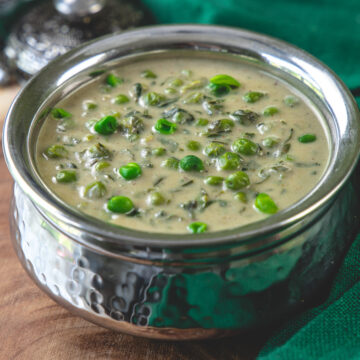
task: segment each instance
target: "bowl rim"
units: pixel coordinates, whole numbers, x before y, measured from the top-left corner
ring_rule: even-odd
[[[295,46],[269,36],[242,29],[222,26],[182,24],[183,25],[162,25],[150,26],[108,35],[88,42],[70,51],[51,62],[30,80],[20,91],[13,102],[6,116],[3,133],[3,150],[8,167],[13,178],[36,205],[42,213],[69,234],[81,238],[84,243],[93,239],[100,240],[102,244],[122,244],[162,247],[181,247],[198,246],[221,245],[234,242],[241,244],[271,235],[299,222],[307,217],[316,216],[323,207],[331,201],[346,182],[354,169],[360,154],[360,117],[355,101],[350,92],[337,75],[325,65],[311,55]],[[341,130],[346,139],[338,146],[352,149],[351,154],[341,159],[347,163],[343,168],[334,165],[332,169],[330,190],[324,191],[319,184],[302,200],[270,217],[244,226],[227,230],[194,235],[190,234],[178,234],[152,233],[133,230],[110,224],[89,216],[59,201],[39,186],[29,168],[29,159],[19,155],[21,145],[13,139],[16,132],[14,123],[20,115],[22,105],[38,85],[44,83],[44,78],[61,75],[57,68],[67,67],[67,74],[82,56],[108,54],[114,50],[114,43],[121,49],[128,47],[128,51],[133,51],[140,42],[151,43],[166,35],[172,42],[178,38],[179,45],[192,37],[194,43],[206,40],[209,47],[215,47],[215,40],[227,39],[229,47],[231,42],[243,41],[247,44],[253,44],[252,52],[262,55],[261,61],[274,59],[264,57],[275,53],[283,55],[279,59],[284,61],[286,54],[288,63],[291,56],[291,65],[303,66],[304,71],[308,68],[314,72],[305,80],[309,81],[319,79],[327,86],[331,85],[333,91],[337,91],[336,96],[341,98],[343,107],[337,112],[345,117]],[[39,115],[34,113],[31,122],[32,124]],[[40,89],[40,94],[44,94],[47,89]],[[334,108],[331,109],[335,118]],[[340,147],[337,151],[343,151]]]

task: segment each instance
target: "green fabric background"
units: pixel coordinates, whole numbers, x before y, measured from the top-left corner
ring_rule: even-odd
[[[360,85],[360,0],[219,0],[142,0],[152,12],[159,23],[203,23],[235,26],[267,34],[285,40],[306,50],[321,60],[336,72],[352,90]],[[321,305],[305,312],[292,319],[270,339],[260,353],[258,358],[264,360],[305,360],[360,359],[360,234],[353,244],[344,261],[333,284],[331,292],[327,300]],[[0,6],[0,37],[4,37],[12,19],[8,13],[2,12]],[[23,4],[30,0],[22,0]]]

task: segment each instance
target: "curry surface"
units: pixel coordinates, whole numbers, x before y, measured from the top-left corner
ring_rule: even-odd
[[[136,61],[100,75],[91,83],[76,91],[56,105],[56,109],[65,109],[65,114],[50,113],[42,126],[37,144],[37,167],[40,175],[50,190],[65,202],[92,216],[114,224],[148,232],[185,233],[192,222],[201,222],[207,225],[206,231],[217,231],[236,227],[260,220],[271,215],[256,208],[255,202],[259,193],[269,195],[279,211],[298,201],[311,191],[319,180],[327,164],[329,153],[327,137],[320,118],[307,99],[285,83],[252,66],[227,60],[183,57],[167,57],[144,61]],[[240,163],[234,170],[221,169],[219,157],[206,155],[206,146],[212,142],[222,145],[227,152],[235,152],[233,144],[238,138],[247,139],[256,145],[256,153],[248,155],[239,152]],[[218,96],[211,92],[208,81],[217,74],[226,74],[237,80],[242,86],[232,86],[227,94]],[[200,171],[184,171],[177,163],[177,168],[167,167],[169,158],[180,160],[189,154],[201,159],[204,169]],[[129,197],[135,207],[125,215],[108,210],[107,203],[109,199],[118,195]],[[94,130],[95,123],[109,114],[117,120],[117,129],[113,134],[103,135]],[[235,190],[229,188],[225,180],[238,170],[248,174],[250,184]],[[141,175],[131,180],[124,179],[119,172],[119,167],[135,162],[141,167]],[[176,130],[170,134],[161,134],[153,128],[160,117],[176,124]],[[77,177],[68,183],[56,180],[57,172],[70,169]],[[47,156],[47,149],[55,144],[63,146],[66,152],[57,158]],[[156,106],[146,104],[149,92],[164,95]],[[242,98],[250,91],[262,92],[262,96],[252,104]],[[218,185],[210,185],[205,181],[210,175],[224,178]],[[239,110],[251,110],[253,117],[240,118],[234,115]],[[104,186],[103,191],[89,191],[89,185],[100,181]],[[304,143],[298,139],[305,134],[316,135],[316,141]],[[269,106],[277,108],[278,112],[266,116],[262,113]],[[123,103],[117,97],[124,94],[130,101]],[[187,148],[189,141],[198,141],[191,149]],[[231,120],[223,124],[216,121],[223,119]],[[107,154],[97,151],[105,148]],[[178,114],[180,108],[186,112]]]

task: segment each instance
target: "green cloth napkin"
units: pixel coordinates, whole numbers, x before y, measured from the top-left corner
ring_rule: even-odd
[[[205,23],[235,26],[267,34],[285,40],[306,50],[321,60],[336,72],[350,89],[360,88],[360,0],[336,0],[277,0],[273,1],[263,0],[181,0],[143,0],[153,13],[159,23]],[[305,360],[360,359],[360,234],[350,249],[336,277],[328,298],[322,305],[304,312],[286,323],[278,332],[270,338],[257,358],[264,360]],[[360,97],[356,98],[360,106]]]

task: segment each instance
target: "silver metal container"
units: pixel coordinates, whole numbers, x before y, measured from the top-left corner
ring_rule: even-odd
[[[60,57],[33,77],[16,98],[7,116],[3,138],[4,152],[9,169],[15,181],[14,195],[10,215],[13,244],[24,267],[40,288],[71,311],[102,326],[136,335],[162,339],[196,339],[227,335],[237,331],[247,331],[276,323],[296,310],[313,303],[323,295],[356,230],[357,200],[350,176],[358,159],[360,146],[360,125],[357,107],[350,93],[336,75],[310,55],[290,45],[266,36],[238,29],[210,26],[180,25],[143,28],[105,37],[89,43]],[[248,62],[287,81],[305,94],[322,114],[330,135],[330,160],[324,175],[312,192],[292,206],[262,221],[226,231],[195,235],[166,235],[119,228],[83,214],[63,203],[46,190],[34,166],[34,147],[45,113],[62,98],[100,73],[134,57],[154,53],[158,56],[169,51],[185,51],[203,55],[233,57],[237,61]]]

